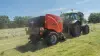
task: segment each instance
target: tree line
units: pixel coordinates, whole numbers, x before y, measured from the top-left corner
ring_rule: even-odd
[[[27,27],[28,23],[28,19],[32,18],[32,16],[15,16],[12,22],[11,20],[10,20],[8,16],[4,15],[3,15],[1,16],[0,17],[0,29],[9,28],[16,28],[23,27]]]
[[[9,28],[13,28],[26,27],[28,26],[28,20],[33,17],[31,16],[15,16],[12,22],[11,20],[10,20],[8,16],[4,15],[1,15],[0,18],[0,29]],[[91,13],[88,18],[89,23],[100,23],[100,13]]]

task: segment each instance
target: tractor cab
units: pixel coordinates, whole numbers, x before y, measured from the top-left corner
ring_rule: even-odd
[[[63,26],[64,24],[63,29],[64,27],[63,32],[67,33],[72,36],[75,37],[80,36],[82,31],[84,35],[85,34],[88,34],[89,32],[89,25],[88,27],[86,19],[84,19],[84,14],[81,12],[72,12],[74,11],[68,13],[64,13],[60,15],[63,20]]]
[[[71,23],[76,23],[74,22],[79,21],[82,25],[82,23],[84,19],[84,14],[81,12],[72,12],[68,13],[63,13],[61,16],[65,22],[67,21]]]
[[[65,19],[75,20],[79,20],[80,17],[79,17],[77,13],[69,13],[67,14]]]

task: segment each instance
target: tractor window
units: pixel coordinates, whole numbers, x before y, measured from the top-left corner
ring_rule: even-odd
[[[75,14],[69,14],[65,16],[65,19],[73,19],[71,20],[75,19],[76,19],[76,18]]]
[[[71,19],[76,19],[75,14],[72,14],[71,17]]]
[[[69,14],[64,17],[67,19],[73,19],[74,17],[75,16]]]
[[[69,19],[71,17],[68,15],[64,18]]]
[[[72,13],[68,14],[63,18],[68,19],[75,20],[79,20],[81,18],[75,13]]]
[[[80,18],[77,14],[73,15],[75,16],[75,19],[79,20]]]
[[[79,20],[81,18],[76,14],[70,14],[70,19],[75,20]]]
[[[76,19],[74,14],[69,14],[64,18],[69,19]]]

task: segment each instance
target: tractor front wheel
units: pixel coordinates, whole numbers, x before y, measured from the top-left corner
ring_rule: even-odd
[[[86,25],[82,27],[82,32],[84,35],[89,33],[89,27],[90,26]]]

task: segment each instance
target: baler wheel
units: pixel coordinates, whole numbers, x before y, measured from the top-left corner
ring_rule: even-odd
[[[53,45],[57,43],[58,41],[58,37],[59,37],[57,33],[55,32],[50,32],[44,37],[46,38],[44,38],[47,45]]]

